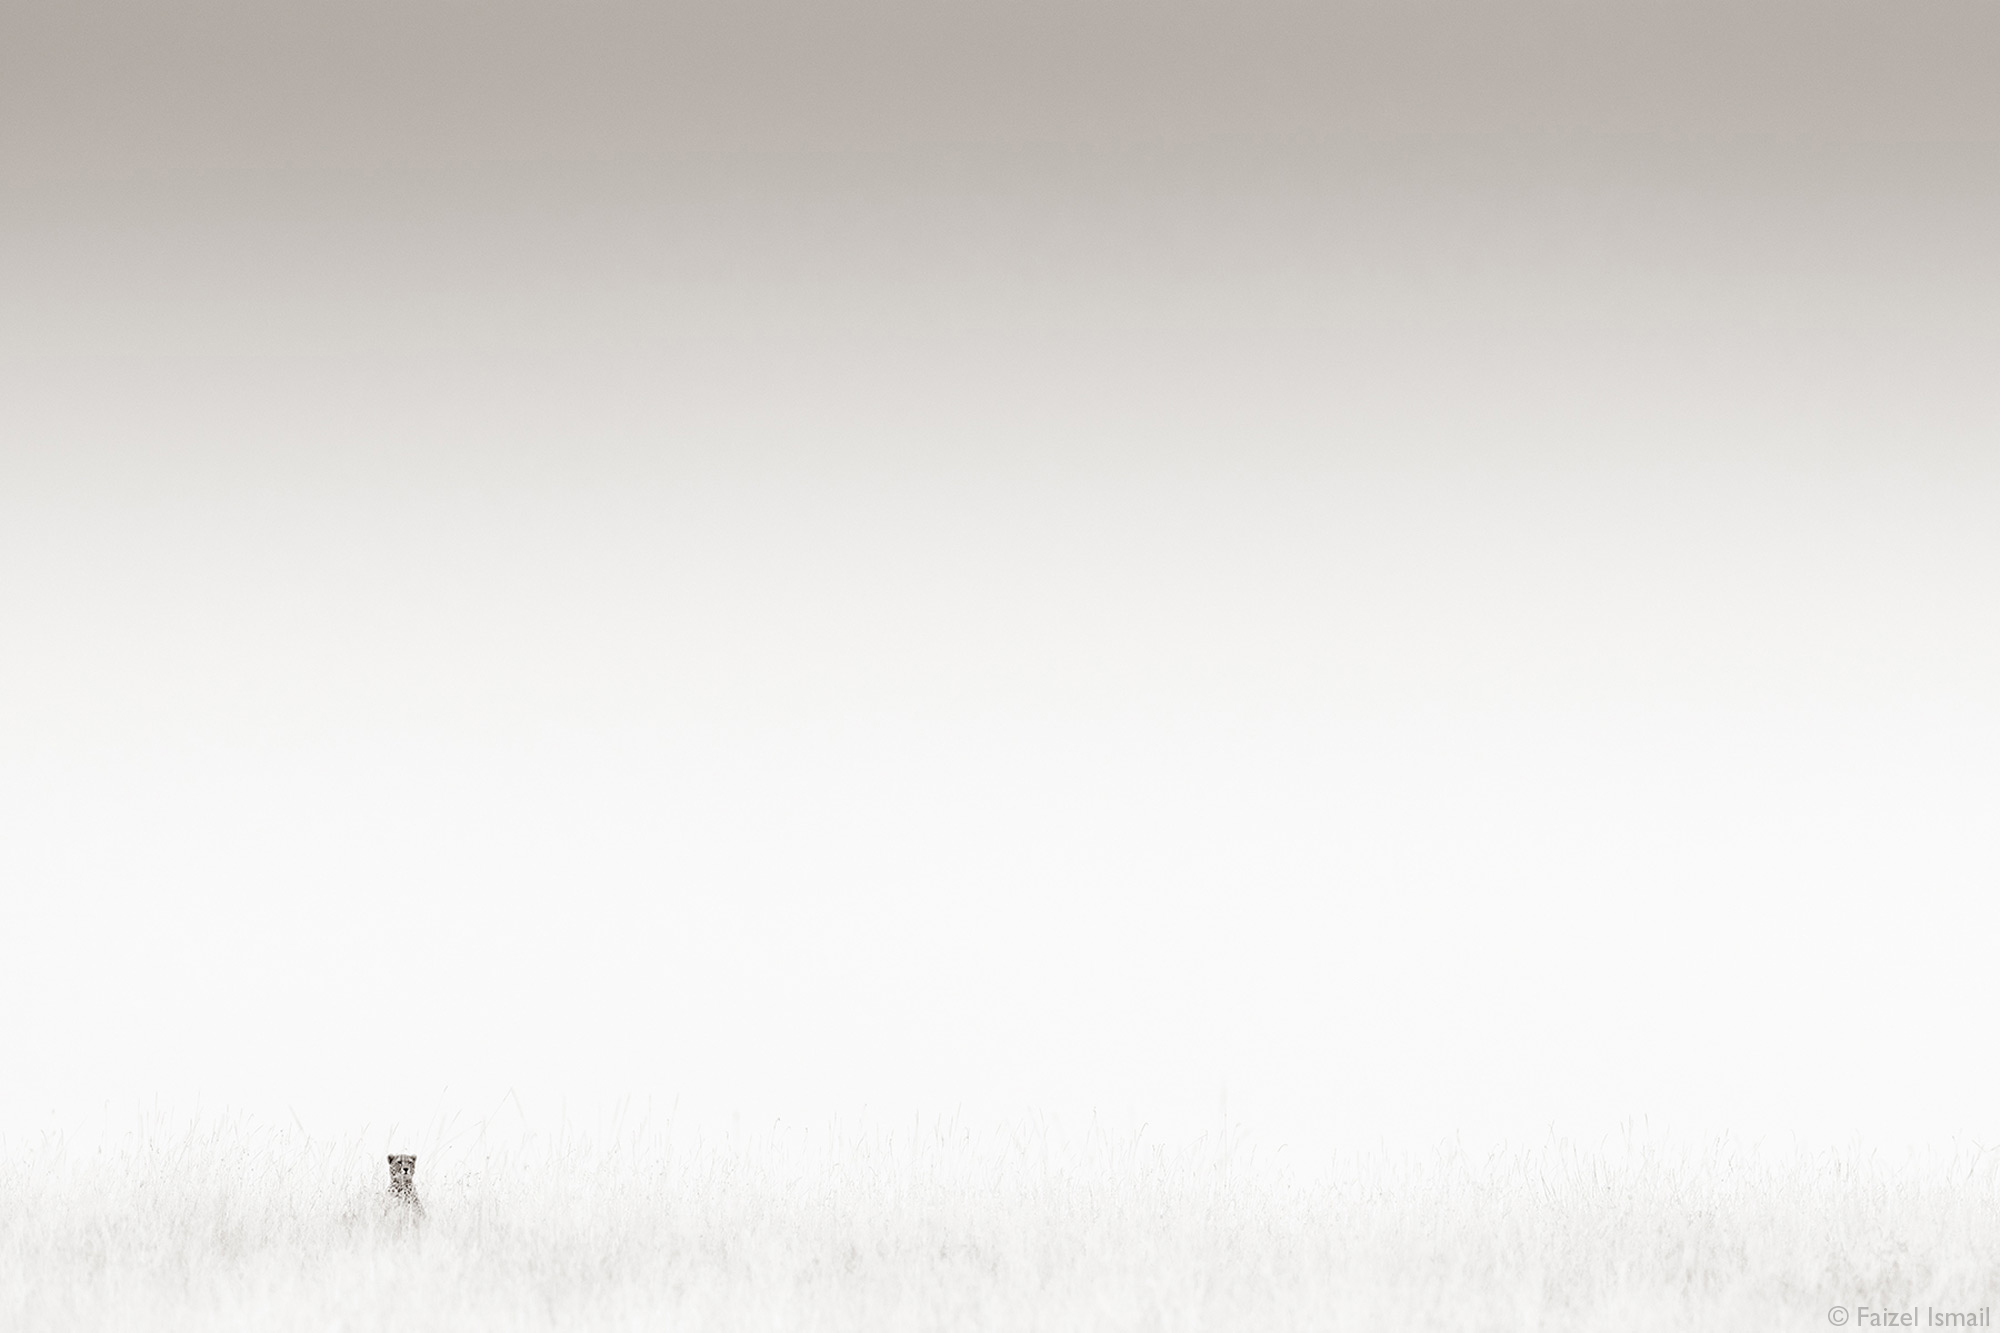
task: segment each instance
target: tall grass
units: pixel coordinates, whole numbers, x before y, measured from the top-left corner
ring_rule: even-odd
[[[1560,1144],[1505,1154],[1361,1155],[1306,1173],[1227,1134],[1176,1147],[1105,1132],[1062,1133],[1046,1126],[978,1133],[945,1124],[823,1133],[779,1130],[700,1138],[664,1133],[574,1134],[445,1148],[418,1161],[429,1223],[412,1232],[377,1207],[387,1179],[381,1151],[233,1122],[211,1122],[87,1148],[53,1139],[8,1144],[0,1171],[0,1326],[25,1330],[554,1329],[738,1330],[1159,1329],[1827,1329],[1830,1306],[1957,1310],[2000,1304],[2000,1186],[1994,1158],[1970,1149],[1922,1158],[1759,1152],[1720,1143],[1693,1152],[1624,1142],[1588,1152]]]

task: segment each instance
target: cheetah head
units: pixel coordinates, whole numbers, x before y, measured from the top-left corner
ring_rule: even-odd
[[[391,1173],[391,1188],[397,1190],[410,1190],[413,1186],[416,1156],[405,1154],[394,1154],[387,1157]]]

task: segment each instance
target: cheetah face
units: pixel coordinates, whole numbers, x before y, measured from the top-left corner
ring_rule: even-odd
[[[415,1161],[415,1155],[398,1154],[388,1156],[388,1162],[390,1167],[392,1189],[410,1189],[413,1184]]]

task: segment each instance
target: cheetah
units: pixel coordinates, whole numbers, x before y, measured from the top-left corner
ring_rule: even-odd
[[[423,1222],[425,1215],[424,1207],[414,1188],[415,1155],[393,1154],[387,1158],[390,1169],[390,1184],[387,1201],[389,1210],[413,1222]]]

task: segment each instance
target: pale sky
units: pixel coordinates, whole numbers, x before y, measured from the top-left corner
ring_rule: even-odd
[[[2000,802],[2000,471],[1990,367],[1999,362],[2000,99],[1967,63],[1996,21],[1981,6],[1463,6],[1405,20],[1389,8],[1132,7],[684,11],[671,23],[610,6],[21,11],[0,162],[0,1013],[8,1014],[0,1124],[23,1129],[115,1102],[242,1108],[332,1132],[490,1109],[511,1088],[533,1112],[647,1099],[698,1116],[1086,1112],[1198,1129],[1220,1106],[1273,1141],[1323,1145],[1653,1123],[1771,1135],[1983,1136],[2000,1081],[1983,1062]]]

